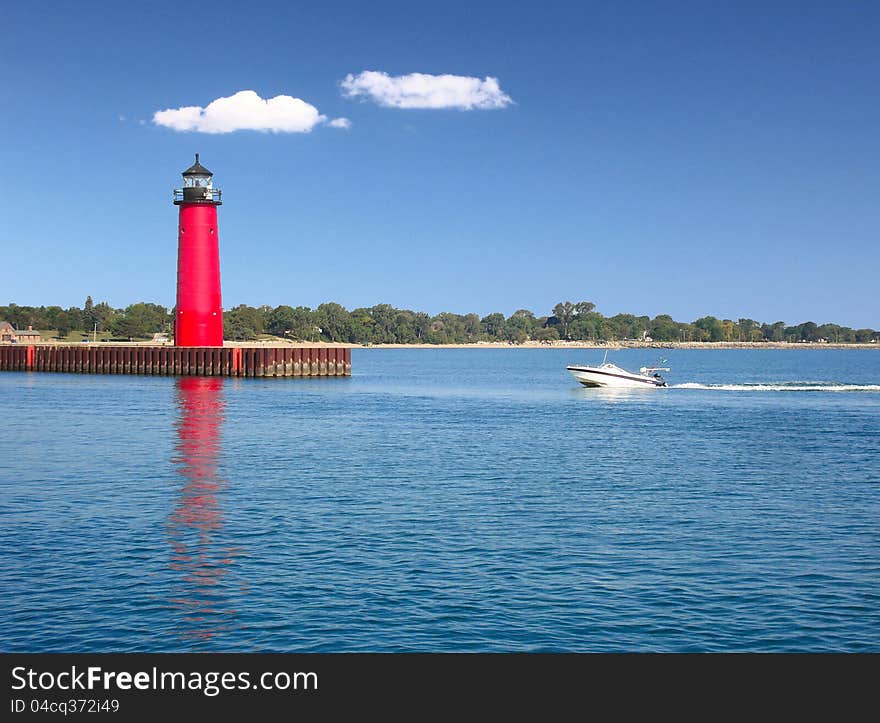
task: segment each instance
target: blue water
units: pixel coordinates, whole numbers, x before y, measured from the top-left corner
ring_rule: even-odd
[[[351,379],[194,379],[13,373],[0,373],[0,651],[880,651],[880,351],[667,351],[672,388],[609,392],[579,388],[563,366],[601,361],[600,351],[540,350],[355,350]],[[655,360],[652,352],[622,351],[611,359],[627,369]]]

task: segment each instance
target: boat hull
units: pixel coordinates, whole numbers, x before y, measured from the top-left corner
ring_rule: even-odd
[[[655,388],[667,386],[665,381],[648,376],[631,374],[621,370],[610,371],[593,367],[577,366],[568,366],[567,369],[581,385],[588,387],[641,388]]]

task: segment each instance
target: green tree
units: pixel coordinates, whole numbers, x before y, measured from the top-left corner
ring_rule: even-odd
[[[110,324],[111,333],[115,336],[128,337],[149,337],[153,334],[165,331],[171,322],[171,318],[166,307],[155,304],[142,302],[128,306],[122,313],[115,315]]]
[[[421,312],[415,312],[413,323],[416,337],[419,342],[424,342],[429,338],[431,331],[431,319],[428,314]],[[476,317],[477,325],[479,329],[479,315],[472,314],[467,317]]]
[[[82,309],[75,306],[67,308],[66,312],[70,330],[83,330],[82,317]]]
[[[490,339],[498,339],[503,332],[505,320],[504,315],[496,312],[488,315],[481,320],[481,328],[483,333]]]
[[[56,316],[55,326],[59,337],[67,337],[70,332],[78,323],[78,321],[71,317],[67,311],[63,311]]]
[[[375,343],[376,323],[370,313],[369,309],[363,308],[358,308],[350,311],[350,330],[351,338],[358,343]]]
[[[649,331],[650,336],[655,340],[660,341],[678,341],[680,336],[680,331],[678,326],[671,316],[667,315],[658,315],[650,322]]]
[[[761,328],[764,339],[775,342],[781,342],[785,341],[786,335],[786,326],[784,322],[780,321],[771,324],[763,324]]]
[[[474,313],[471,313],[464,316],[463,322],[464,324],[464,331],[466,338],[470,341],[478,340],[483,332],[482,322],[478,314]]]
[[[701,336],[697,341],[708,341],[715,342],[722,341],[724,333],[721,321],[712,316],[706,316],[694,321],[693,325]]]
[[[737,322],[737,340],[744,341],[752,340],[752,330],[759,329],[760,325],[756,320],[745,318],[740,318]]]
[[[263,333],[265,321],[264,316],[260,309],[242,304],[224,312],[224,337],[233,340],[253,340]]]
[[[292,307],[285,305],[281,305],[272,310],[267,314],[267,318],[265,330],[269,333],[278,336],[289,336],[297,322],[297,316]]]
[[[85,299],[82,315],[82,329],[91,331],[96,326],[97,320],[93,312],[94,308],[94,304],[91,296],[90,295]]]
[[[467,340],[467,334],[465,330],[466,321],[466,317],[450,312],[442,312],[433,318],[432,323],[432,329],[434,332],[434,337],[438,343],[459,343]]]
[[[816,341],[819,337],[817,333],[818,329],[818,325],[811,321],[808,321],[801,325],[800,326],[800,338],[805,341]]]
[[[534,336],[535,341],[555,341],[559,340],[559,335],[557,329],[553,327],[543,327],[536,329]]]
[[[736,329],[734,322],[731,320],[724,320],[721,322],[722,332],[722,341],[730,342],[734,340]]]
[[[568,329],[569,338],[576,340],[594,340],[602,337],[604,330],[604,321],[599,314],[586,313],[577,315],[571,322]]]
[[[348,311],[338,303],[330,302],[319,305],[315,311],[315,323],[320,327],[323,338],[332,342],[351,342],[350,316]]]
[[[580,317],[582,322],[585,317],[593,312],[595,305],[593,302],[583,301],[575,303],[567,301],[557,303],[553,308],[553,318],[550,323],[555,326],[560,327],[558,331],[561,338],[567,339],[576,338],[589,338],[587,337],[580,337],[573,332],[572,323],[576,317]],[[578,326],[580,334],[584,334],[590,325],[582,323]]]
[[[309,341],[318,341],[320,338],[320,331],[315,319],[315,313],[309,307],[302,306],[292,308],[292,315],[289,319],[289,325],[281,335],[294,340]]]
[[[101,302],[93,306],[92,313],[93,318],[97,323],[97,327],[98,331],[105,331],[109,330],[115,317],[117,312],[106,302]]]
[[[399,311],[389,304],[378,304],[367,310],[372,323],[372,334],[370,340],[376,343],[397,343],[399,338],[399,332],[397,325]]]
[[[503,331],[504,338],[510,341],[520,343],[525,341],[531,338],[537,326],[535,315],[530,311],[525,309],[521,309],[516,311],[504,322]]]
[[[553,307],[553,314],[561,330],[560,337],[566,339],[570,338],[569,333],[569,327],[576,313],[575,305],[569,301],[565,301],[557,304]]]
[[[614,339],[641,339],[648,330],[649,319],[646,317],[637,317],[631,314],[619,314],[607,319],[607,325]]]

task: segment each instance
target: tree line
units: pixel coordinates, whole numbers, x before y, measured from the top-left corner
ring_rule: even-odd
[[[444,312],[434,315],[383,304],[350,310],[337,303],[324,303],[313,309],[303,306],[237,306],[224,312],[224,333],[227,340],[253,340],[267,334],[297,341],[326,341],[356,344],[409,343],[439,344],[502,341],[510,342],[571,340],[590,341],[650,340],[662,342],[734,342],[743,341],[861,343],[880,341],[880,332],[872,329],[856,329],[831,323],[820,324],[810,321],[790,326],[784,322],[764,323],[746,317],[735,320],[705,316],[690,322],[677,321],[665,314],[653,317],[628,314],[602,315],[591,301],[556,303],[550,315],[540,316],[523,308],[506,317],[500,313],[485,315]],[[61,338],[95,331],[108,333],[115,338],[149,338],[155,333],[173,334],[173,309],[143,301],[118,310],[104,302],[94,303],[90,295],[82,307],[0,305],[0,319],[20,329],[52,330]]]

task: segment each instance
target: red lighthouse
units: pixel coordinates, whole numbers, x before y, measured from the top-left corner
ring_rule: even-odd
[[[213,187],[212,173],[199,163],[199,154],[195,154],[195,163],[183,172],[183,188],[174,190],[174,204],[179,206],[177,297],[175,324],[175,346],[223,346],[223,323],[220,280],[217,208],[221,203],[221,191]]]

